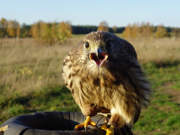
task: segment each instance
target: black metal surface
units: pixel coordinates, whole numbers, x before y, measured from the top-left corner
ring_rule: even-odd
[[[104,131],[100,130],[97,128],[90,128],[85,132],[84,130],[76,131],[74,130],[74,126],[78,124],[83,122],[86,118],[79,112],[39,112],[37,113],[31,114],[14,117],[10,119],[3,123],[0,127],[7,125],[8,125],[8,130],[5,131],[4,135],[88,135],[96,135],[94,134],[104,135],[105,133]],[[132,135],[131,129],[127,127],[125,127],[120,129],[116,130],[115,134],[124,135]],[[98,127],[99,127],[103,124],[105,119],[103,116],[98,115],[93,117],[92,116],[92,120],[96,122]]]

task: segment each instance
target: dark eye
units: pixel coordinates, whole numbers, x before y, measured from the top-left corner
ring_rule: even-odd
[[[87,42],[84,43],[85,48],[89,48],[89,43]]]

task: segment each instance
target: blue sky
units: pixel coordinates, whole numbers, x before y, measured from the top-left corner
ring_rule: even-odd
[[[49,22],[56,21],[69,21],[75,25],[98,25],[102,21],[107,21],[110,26],[116,25],[117,26],[125,26],[130,23],[145,22],[149,22],[155,25],[160,24],[167,26],[173,26],[180,27],[180,0],[28,0],[0,0],[0,18],[4,17],[8,19],[15,19],[21,23],[25,23],[30,24],[35,22],[41,20]]]

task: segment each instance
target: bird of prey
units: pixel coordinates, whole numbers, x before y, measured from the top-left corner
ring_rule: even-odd
[[[84,127],[86,128],[89,124],[95,126],[95,122],[91,121],[90,116],[94,116],[98,113],[110,113],[110,117],[108,120],[107,124],[103,125],[102,129],[106,131],[106,135],[112,135],[115,128],[120,128],[124,126],[132,127],[133,124],[137,121],[142,108],[148,104],[151,91],[150,86],[138,61],[136,52],[134,48],[128,41],[124,40],[113,34],[108,32],[97,31],[87,34],[82,42],[65,57],[63,65],[63,77],[65,81],[65,85],[69,88],[75,101],[79,106],[82,112],[86,117],[85,122],[76,126],[76,129]]]

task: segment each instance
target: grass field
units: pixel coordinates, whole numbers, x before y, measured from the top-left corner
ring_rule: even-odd
[[[69,91],[64,87],[61,75],[61,69],[62,61],[66,53],[74,46],[78,44],[82,36],[74,36],[71,40],[61,45],[49,46],[41,45],[32,39],[24,39],[20,40],[10,39],[0,39],[0,116],[0,123],[13,116],[31,112],[42,111],[79,111],[79,109],[73,100]],[[139,59],[152,85],[153,91],[152,99],[151,103],[147,109],[144,109],[139,120],[134,127],[134,132],[139,135],[180,135],[180,39],[167,39],[143,39],[129,40],[135,47],[138,53]]]

